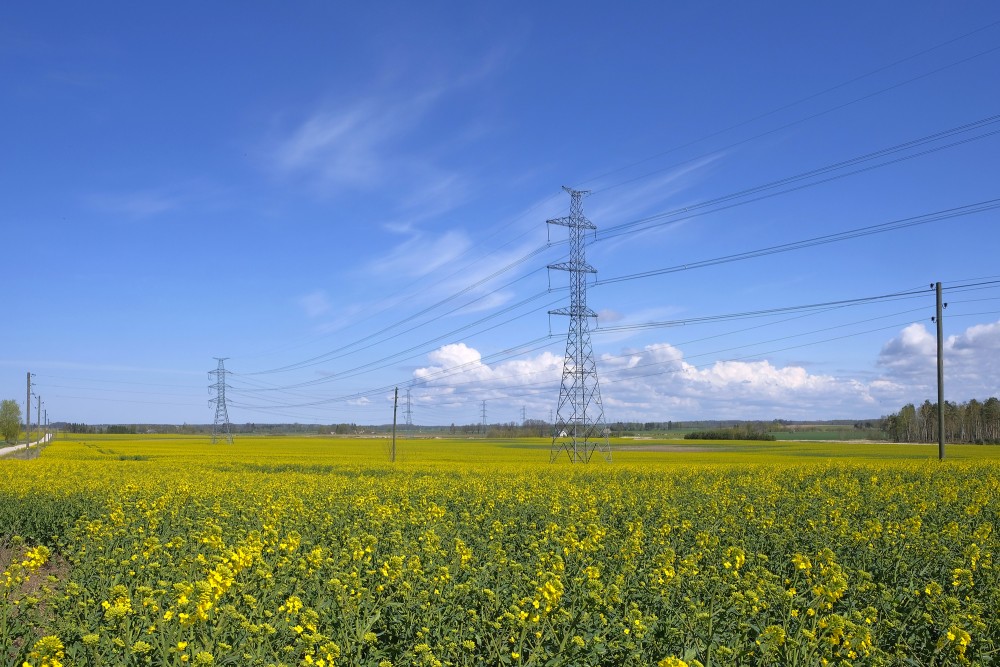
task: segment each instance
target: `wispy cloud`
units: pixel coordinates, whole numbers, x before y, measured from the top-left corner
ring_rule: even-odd
[[[303,309],[308,317],[313,318],[320,316],[326,313],[330,310],[331,306],[329,299],[325,291],[321,290],[316,290],[308,294],[299,297],[298,303]]]
[[[367,264],[364,272],[410,278],[419,278],[432,273],[452,263],[470,247],[471,243],[466,233],[459,230],[451,230],[440,234],[418,231],[412,232],[409,238],[393,247],[388,253]]]
[[[640,180],[602,189],[598,186],[595,196],[598,200],[593,209],[593,215],[601,218],[612,219],[618,222],[642,215],[650,213],[654,207],[660,208],[668,201],[687,190],[694,184],[705,179],[711,166],[723,158],[724,154],[720,153],[702,158]],[[677,208],[683,207],[678,203]]]
[[[231,209],[238,201],[231,188],[219,185],[208,179],[195,177],[152,187],[146,187],[123,190],[91,193],[83,196],[82,200],[84,205],[109,217],[132,221],[138,221],[155,218],[182,210],[214,211]]]
[[[184,197],[158,190],[140,190],[135,192],[94,194],[87,197],[87,201],[91,207],[108,214],[138,220],[149,218],[180,208]]]
[[[431,122],[452,88],[448,86],[429,86],[419,90],[374,92],[359,98],[327,101],[281,132],[264,153],[269,156],[268,164],[280,178],[298,179],[324,195],[350,191],[369,192],[379,190],[391,206],[409,216],[430,210],[433,214],[448,210],[463,199],[464,179],[458,170],[444,165],[436,145],[426,145],[419,130],[427,123]]]
[[[299,175],[318,180],[320,185],[359,188],[370,188],[383,185],[391,174],[387,164],[388,143],[413,123],[413,118],[399,113],[393,106],[367,100],[363,100],[350,105],[317,111],[308,117],[276,145],[273,151],[274,164],[278,171],[287,175]]]

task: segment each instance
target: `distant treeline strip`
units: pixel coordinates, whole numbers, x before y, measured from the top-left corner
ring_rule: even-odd
[[[946,442],[958,444],[1000,444],[1000,399],[992,397],[982,402],[974,399],[964,403],[945,402],[944,425]],[[907,404],[897,413],[889,415],[882,420],[882,429],[890,439],[896,442],[933,442],[938,440],[938,405],[927,400],[918,408],[911,404]]]
[[[695,431],[685,434],[684,439],[701,440],[737,440],[760,441],[773,441],[777,438],[769,432],[767,426],[761,423],[751,423],[733,426],[728,428]]]

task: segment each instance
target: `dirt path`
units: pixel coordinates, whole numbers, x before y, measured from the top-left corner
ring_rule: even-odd
[[[52,436],[51,434],[47,434],[40,440],[29,443],[27,447],[22,444],[0,448],[0,457],[3,457],[18,451],[23,451],[30,447],[49,442]]]

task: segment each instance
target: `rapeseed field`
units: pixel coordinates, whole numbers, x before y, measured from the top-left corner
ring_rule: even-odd
[[[386,441],[309,438],[247,438],[212,446],[203,438],[63,436],[33,460],[0,462],[0,665],[367,665],[383,667],[425,665],[987,665],[1000,663],[1000,583],[997,566],[1000,448],[949,447],[949,461],[936,462],[936,448],[915,446],[771,443],[616,450],[614,463],[548,463],[548,444],[402,440],[397,463],[386,462]]]

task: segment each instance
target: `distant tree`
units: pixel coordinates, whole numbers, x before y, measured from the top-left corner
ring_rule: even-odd
[[[21,418],[21,413],[20,408],[16,400],[7,399],[0,402],[0,433],[7,443],[15,442],[20,432]]]
[[[973,399],[965,403],[945,402],[944,410],[945,438],[946,442],[979,444],[1000,442],[1000,401],[994,396],[983,402]],[[937,405],[926,401],[917,409],[913,404],[907,404],[896,414],[890,414],[881,420],[880,427],[889,439],[899,442],[930,442],[937,439]]]

